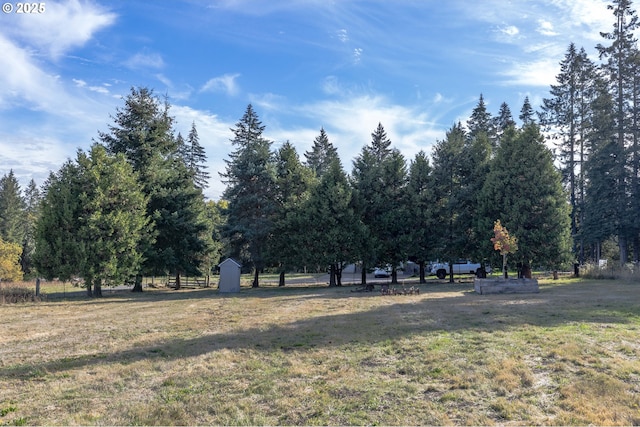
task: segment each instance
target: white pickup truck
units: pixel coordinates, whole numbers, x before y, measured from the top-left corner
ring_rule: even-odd
[[[480,263],[474,263],[468,260],[458,260],[453,265],[453,274],[474,274],[479,277],[482,267]],[[432,264],[431,269],[431,274],[435,274],[439,279],[444,279],[449,273],[449,264],[445,262],[446,263],[436,263]],[[486,265],[485,269],[488,274],[491,270],[490,267]]]

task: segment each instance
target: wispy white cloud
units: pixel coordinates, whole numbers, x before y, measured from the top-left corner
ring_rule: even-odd
[[[232,96],[237,95],[239,91],[239,87],[237,83],[237,80],[240,76],[239,72],[234,74],[225,74],[221,76],[215,77],[207,81],[204,85],[200,90],[202,92],[224,92]]]
[[[537,20],[539,25],[538,24],[537,32],[543,35],[548,36],[555,36],[559,34],[559,33],[554,30],[554,28],[553,24],[549,21],[544,19]]]
[[[363,95],[332,101],[328,100],[311,103],[298,107],[300,113],[306,115],[317,123],[322,123],[327,132],[334,135],[333,140],[348,171],[351,167],[351,162],[360,152],[362,147],[370,143],[370,135],[381,122],[393,144],[397,148],[410,160],[418,151],[423,150],[430,153],[430,148],[443,133],[443,129],[439,129],[424,110],[416,106],[406,106],[395,104],[385,97],[377,95]]]
[[[354,63],[358,64],[360,63],[362,59],[362,55],[364,50],[361,48],[355,48],[353,52],[353,57]]]
[[[64,1],[40,3],[46,6],[45,13],[33,14],[15,14],[10,17],[13,25],[5,30],[13,37],[17,37],[23,42],[56,58],[73,48],[82,46],[93,37],[95,33],[113,24],[116,20],[117,16],[102,6],[90,1],[68,0]]]
[[[83,97],[76,96],[69,88],[67,83],[59,75],[51,73],[46,69],[32,56],[25,49],[21,48],[0,34],[0,49],[3,53],[0,58],[0,109],[8,109],[14,107],[26,108],[32,110],[47,113],[57,117],[70,116],[85,117],[89,114],[87,109],[92,102]]]
[[[88,90],[99,93],[104,94],[109,94],[109,90],[104,86],[95,86],[87,85],[87,84],[84,80],[78,79],[72,79],[76,86],[80,88],[85,88]]]
[[[555,79],[558,72],[558,63],[556,58],[541,58],[541,59],[530,61],[521,61],[510,64],[502,74],[506,77],[504,84],[511,85],[536,86],[541,87],[548,87],[556,81]]]
[[[337,38],[343,43],[345,43],[349,41],[349,38],[348,33],[346,29],[341,29],[336,32],[336,34]]]
[[[520,31],[517,26],[513,25],[509,25],[509,26],[501,27],[497,30],[506,36],[513,37],[520,33]]]

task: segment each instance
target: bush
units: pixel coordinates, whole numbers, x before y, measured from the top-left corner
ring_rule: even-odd
[[[12,285],[8,286],[0,286],[0,304],[19,303],[38,301],[44,300],[44,295],[36,296],[35,294],[35,290],[22,286]]]
[[[631,263],[624,266],[617,265],[611,265],[599,266],[595,264],[586,264],[581,267],[581,276],[585,278],[592,279],[617,280],[623,280],[640,281],[640,267]]]

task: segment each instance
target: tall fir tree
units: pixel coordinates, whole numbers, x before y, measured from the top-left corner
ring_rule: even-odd
[[[496,131],[498,144],[503,133],[511,126],[515,126],[515,122],[512,115],[510,108],[506,102],[503,102],[500,106],[498,114],[494,119],[494,124]]]
[[[604,80],[596,79],[596,86],[597,95],[592,102],[592,107],[593,114],[589,131],[586,139],[587,149],[589,155],[585,162],[585,198],[583,223],[579,231],[579,237],[590,249],[590,258],[598,263],[601,257],[603,243],[608,239],[615,236],[619,227],[617,222],[620,218],[617,205],[610,202],[616,199],[617,183],[617,178],[614,172],[619,169],[618,163],[625,160],[619,155],[614,115],[615,115],[614,100]]]
[[[449,261],[450,268],[449,281],[453,281],[453,261],[464,256],[463,248],[466,244],[465,228],[461,227],[463,217],[459,205],[462,199],[462,193],[463,179],[460,162],[464,157],[463,152],[465,148],[466,134],[461,123],[457,123],[447,132],[444,139],[437,142],[433,150],[433,190],[436,201],[434,208],[435,220],[439,225],[433,233],[436,243],[436,253],[439,259]]]
[[[553,164],[552,152],[544,145],[544,139],[537,124],[531,123],[520,129],[512,127],[507,130],[492,162],[490,171],[485,181],[479,203],[480,210],[483,220],[484,243],[490,252],[493,223],[498,219],[518,241],[518,252],[510,257],[519,265],[520,274],[525,277],[531,277],[531,265],[557,269],[570,259],[570,233],[569,210],[562,187],[560,174]]]
[[[535,122],[535,114],[530,102],[529,97],[525,96],[522,107],[520,111],[519,119],[522,121],[523,127],[530,124]]]
[[[275,203],[274,225],[269,247],[270,257],[280,271],[279,286],[285,286],[285,273],[296,267],[304,267],[306,261],[300,249],[303,245],[303,235],[306,231],[306,227],[302,226],[301,214],[303,205],[309,197],[310,190],[314,184],[314,174],[312,170],[301,163],[295,147],[287,140],[277,152],[275,160],[276,164]]]
[[[76,161],[69,161],[55,174],[51,174],[44,187],[44,195],[41,201],[41,211],[36,228],[36,249],[34,260],[38,272],[48,279],[56,277],[66,281],[76,276],[83,277],[89,296],[102,296],[102,285],[118,285],[136,274],[139,270],[143,255],[140,249],[140,241],[148,230],[148,218],[146,214],[146,197],[143,193],[134,171],[123,155],[116,156],[108,155],[104,148],[96,143],[87,154],[79,150]]]
[[[176,275],[176,287],[180,287],[180,275],[184,272],[196,274],[203,254],[194,251],[206,251],[208,247],[202,230],[206,227],[204,215],[204,200],[201,190],[195,186],[193,175],[185,163],[178,140],[174,135],[173,124],[175,119],[169,115],[170,106],[167,100],[163,102],[148,88],[132,88],[130,93],[125,99],[125,107],[117,111],[113,125],[109,125],[109,132],[99,132],[99,139],[112,154],[122,153],[137,172],[145,194],[149,197],[147,213],[153,222],[152,229],[141,243],[143,247],[145,262],[135,281],[134,291],[142,291],[141,280],[142,274],[161,275],[171,273]]]
[[[396,230],[398,234],[393,237],[395,227],[401,227],[402,220],[393,224],[390,217],[401,212],[403,207],[398,205],[395,194],[405,185],[406,177],[406,166],[402,157],[398,151],[391,148],[391,142],[380,122],[377,127],[371,135],[372,139],[370,144],[362,148],[361,153],[353,162],[352,185],[355,191],[354,198],[354,205],[366,228],[366,236],[362,248],[362,285],[366,284],[366,270],[375,266],[383,266],[388,263],[396,262],[391,259],[392,246],[400,240],[391,240],[400,237],[401,230]],[[387,212],[396,209],[396,213]]]
[[[22,252],[21,263],[23,272],[27,275],[31,275],[33,267],[33,256],[35,249],[35,229],[39,214],[39,206],[41,198],[40,190],[33,179],[31,179],[24,193],[25,206],[24,217],[24,222],[25,226],[22,247]]]
[[[615,154],[618,158],[627,160],[616,162],[616,170],[610,171],[616,179],[614,198],[610,201],[616,206],[617,228],[616,232],[620,255],[620,262],[624,265],[628,260],[628,245],[631,240],[640,243],[637,238],[638,231],[634,225],[638,213],[631,208],[632,204],[629,197],[633,188],[629,188],[631,181],[628,171],[628,160],[634,158],[628,155],[628,148],[633,146],[632,142],[636,136],[638,130],[633,128],[633,111],[636,99],[632,94],[637,73],[635,59],[638,54],[637,43],[635,32],[640,27],[640,23],[630,0],[613,0],[608,9],[612,11],[616,20],[613,26],[613,31],[606,33],[602,31],[601,36],[611,43],[607,46],[600,44],[596,45],[600,58],[604,60],[603,69],[608,79],[614,102],[614,118],[617,142],[617,150]]]
[[[472,139],[476,138],[483,132],[490,141],[494,147],[497,141],[496,134],[495,121],[487,109],[483,94],[481,94],[478,103],[472,112],[470,117],[467,122],[467,138]]]
[[[337,150],[329,140],[325,130],[321,127],[320,134],[314,140],[311,151],[305,152],[306,166],[312,170],[318,178],[321,178],[330,166],[338,157]]]
[[[12,169],[9,173],[0,178],[0,236],[6,242],[22,245],[25,233],[24,213],[25,207],[25,202],[22,193],[22,189]]]
[[[434,231],[437,226],[434,215],[435,197],[433,186],[432,168],[428,157],[424,151],[419,151],[410,165],[406,196],[408,198],[407,205],[408,230],[410,230],[408,243],[410,259],[419,265],[419,283],[426,283],[425,270],[427,263],[434,258],[435,250]]]
[[[79,196],[82,186],[79,166],[74,162],[68,159],[57,172],[51,172],[43,187],[43,193],[40,205],[40,213],[35,230],[36,250],[33,257],[35,267],[39,275],[48,279],[58,278],[65,281],[80,275],[82,261],[85,257],[84,244],[78,234],[78,220],[81,210]],[[87,289],[90,296],[91,290]]]
[[[304,251],[303,255],[307,257],[307,263],[317,263],[323,267],[329,266],[330,278],[329,286],[341,286],[342,269],[347,264],[361,259],[361,247],[364,236],[364,227],[352,202],[353,191],[339,160],[335,159],[329,166],[318,183],[312,187],[309,197],[303,204],[301,218],[301,233]]]
[[[584,193],[585,185],[584,164],[587,155],[585,141],[588,134],[592,116],[590,107],[595,96],[594,82],[597,77],[594,63],[588,58],[584,49],[578,50],[575,45],[571,42],[563,59],[560,63],[560,72],[556,77],[557,84],[551,86],[551,98],[544,99],[540,115],[541,124],[545,130],[552,133],[552,137],[559,150],[557,157],[560,162],[563,181],[568,188],[571,208],[571,231],[573,242],[573,252],[581,264],[584,260],[584,242],[577,236],[581,236],[580,229],[584,220]]]
[[[225,235],[230,245],[230,254],[250,263],[254,270],[253,287],[259,287],[259,273],[266,266],[268,251],[267,243],[272,232],[275,209],[274,197],[276,180],[276,173],[270,141],[262,136],[265,128],[250,103],[243,116],[232,130],[235,136],[231,141],[235,149],[226,161],[226,171],[220,174],[226,187],[222,198],[228,202],[228,216]]]
[[[208,166],[206,165],[207,157],[204,148],[200,143],[198,134],[195,123],[194,121],[186,140],[187,156],[185,161],[189,169],[193,174],[196,187],[203,189],[207,188],[210,175],[207,170]]]

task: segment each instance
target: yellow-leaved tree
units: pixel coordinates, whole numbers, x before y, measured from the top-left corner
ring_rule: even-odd
[[[20,260],[22,249],[20,245],[6,242],[0,238],[0,281],[21,281],[23,277],[23,273],[21,269]]]
[[[507,254],[514,253],[518,250],[517,239],[515,236],[511,236],[506,228],[502,226],[500,220],[494,222],[494,237],[490,239],[493,242],[495,250],[499,250],[501,255],[503,256],[503,266],[504,278],[507,279],[508,277],[506,266],[506,260]]]

